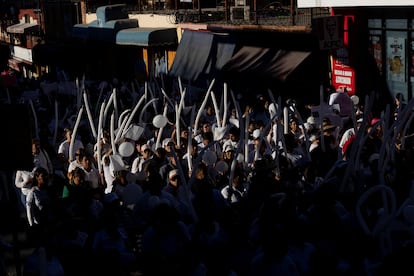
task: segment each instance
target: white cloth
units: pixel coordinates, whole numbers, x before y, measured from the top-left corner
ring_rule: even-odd
[[[15,185],[16,187],[21,189],[22,193],[27,196],[31,188],[33,176],[33,173],[28,171],[18,170],[16,171],[15,180]]]

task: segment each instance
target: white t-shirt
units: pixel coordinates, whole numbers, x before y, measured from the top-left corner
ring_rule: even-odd
[[[69,154],[70,142],[66,140],[61,143],[58,148],[58,154],[63,154],[66,158],[71,160],[75,160],[75,152],[80,149],[85,147],[84,146],[81,140],[75,139],[73,147],[73,151],[72,156],[73,157],[69,158]]]

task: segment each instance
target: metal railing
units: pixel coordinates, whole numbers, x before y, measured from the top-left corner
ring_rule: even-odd
[[[153,14],[168,15],[171,23],[204,23],[247,24],[270,25],[293,26],[310,26],[313,18],[323,16],[328,16],[330,13],[328,8],[317,8],[295,9],[293,15],[289,6],[285,7],[289,12],[289,14],[279,15],[261,15],[258,11],[256,12],[248,6],[238,6],[230,7],[226,10],[221,5],[214,8],[190,9],[168,9],[161,7],[141,6],[140,11],[136,5],[127,5],[127,11],[132,14]],[[93,6],[87,6],[87,12],[94,13],[97,7]]]

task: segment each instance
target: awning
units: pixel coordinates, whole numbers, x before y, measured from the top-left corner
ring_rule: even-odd
[[[286,81],[287,77],[312,53],[308,51],[297,51],[285,50],[274,48],[270,48],[254,46],[242,46],[227,63],[223,66],[222,70],[224,74],[255,77],[275,79],[281,81]]]
[[[131,45],[142,46],[147,47],[154,46],[177,45],[178,41],[177,32],[176,28],[127,28],[119,31],[116,35],[116,44],[123,45]]]
[[[7,27],[6,31],[9,33],[22,34],[27,34],[33,32],[39,31],[40,29],[40,28],[39,24],[33,23],[20,23],[18,24],[12,25]]]
[[[75,24],[72,29],[72,37],[84,40],[90,40],[106,42],[114,43],[116,39],[116,35],[120,30],[132,28],[136,28],[138,25],[138,20],[134,19],[120,19],[116,20],[112,20],[105,22],[99,22],[97,19],[87,24]]]
[[[213,77],[232,56],[236,45],[231,37],[225,34],[218,34],[207,32],[201,32],[185,30],[179,45],[178,46],[176,55],[169,74],[172,76],[179,77],[187,80],[194,81],[202,76],[207,77]]]

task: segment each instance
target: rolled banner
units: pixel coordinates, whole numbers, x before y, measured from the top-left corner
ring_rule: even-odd
[[[221,127],[220,110],[219,110],[216,98],[214,93],[213,91],[209,94],[211,94],[211,96],[213,104],[215,111],[216,119],[218,128],[219,127]]]
[[[69,148],[69,154],[68,158],[69,162],[73,161],[73,152],[74,140],[75,142],[77,132],[79,125],[83,112],[83,106],[80,107],[77,118],[73,129],[70,143]]]
[[[113,154],[117,154],[117,150],[115,142],[115,117],[114,112],[112,112],[110,120],[110,140]]]
[[[182,83],[180,76],[178,76],[178,81],[180,94],[183,94],[183,90]]]
[[[124,130],[128,129],[138,109],[143,102],[144,102],[145,98],[145,94],[143,95],[142,95],[140,99],[135,106],[130,115],[128,119],[125,124],[123,129],[120,129],[120,131],[124,132]]]
[[[180,117],[180,109],[179,105],[175,104],[176,121],[175,125],[176,129],[176,139],[177,145],[180,145],[181,143],[181,137],[180,132],[181,134]]]
[[[119,124],[118,123],[119,113],[118,103],[117,94],[117,90],[115,87],[113,90],[113,95],[114,95],[113,99],[114,113],[115,125]]]
[[[171,107],[172,108],[174,108],[174,104],[169,97],[163,88],[161,88],[161,91],[167,101]]]
[[[100,102],[102,97],[103,91],[108,85],[109,84],[105,81],[102,81],[99,86],[98,88],[100,91],[96,104],[95,109],[95,114],[96,116],[99,106]]]
[[[140,113],[139,120],[139,124],[142,125],[144,124],[144,115],[148,107],[154,102],[160,99],[156,98],[153,98],[144,105]]]
[[[122,124],[123,122],[124,124],[124,116],[125,118],[128,114],[129,113],[131,112],[131,109],[127,109],[123,111],[120,115],[118,119],[118,130],[123,129],[121,128]]]
[[[228,94],[227,83],[224,83],[223,94],[223,119],[222,125],[225,126],[226,126],[227,122],[228,110]]]
[[[245,135],[244,152],[244,163],[245,167],[248,163],[249,159],[249,132],[247,131],[245,131]],[[247,112],[245,116],[245,130],[249,130],[248,129],[250,122],[250,116],[248,112]]]
[[[288,134],[289,132],[289,122],[288,107],[284,107],[283,109],[284,129],[284,134]]]
[[[113,102],[114,97],[114,93],[112,93],[109,98],[108,102],[106,104],[104,113],[103,122],[106,122],[108,111],[109,113],[109,109],[111,105]]]
[[[210,94],[213,86],[215,82],[215,79],[213,79],[207,91],[204,99],[197,114],[194,125],[194,133],[197,134],[198,130],[198,126],[200,118],[201,118],[202,112],[203,112]]]
[[[86,91],[87,90],[84,90],[83,95],[84,104],[87,112],[88,119],[90,124],[90,129],[91,127],[92,134],[95,140],[97,137],[97,135],[91,112],[88,97]]]
[[[189,148],[192,144],[193,132],[193,128],[192,126],[194,122],[195,118],[195,105],[193,105],[192,108],[190,118],[190,125],[188,128],[189,133],[188,136],[188,143],[187,148],[188,148],[187,152],[189,153],[190,152]],[[187,159],[188,165],[188,170],[192,172],[193,167],[193,163],[192,156],[193,155],[189,154]],[[191,145],[189,144],[191,143]]]
[[[156,142],[156,149],[161,146],[161,142],[163,131],[164,128],[168,121],[167,117],[166,116],[168,110],[168,106],[169,105],[165,104],[164,109],[164,111],[162,115],[163,116],[163,120],[165,120],[165,124],[163,121],[160,128],[159,126],[159,129]]]
[[[118,127],[117,132],[115,138],[115,143],[118,143],[122,136],[123,135],[125,135],[127,131],[127,129],[125,129],[125,125],[127,122],[129,118],[128,116],[125,116],[125,118],[123,118],[120,126]]]
[[[100,114],[98,122],[98,128],[97,126],[98,131],[97,138],[97,164],[99,173],[102,173],[103,168],[102,167],[102,156],[101,145],[101,141],[103,134],[103,121],[105,106],[105,100],[101,105]]]

